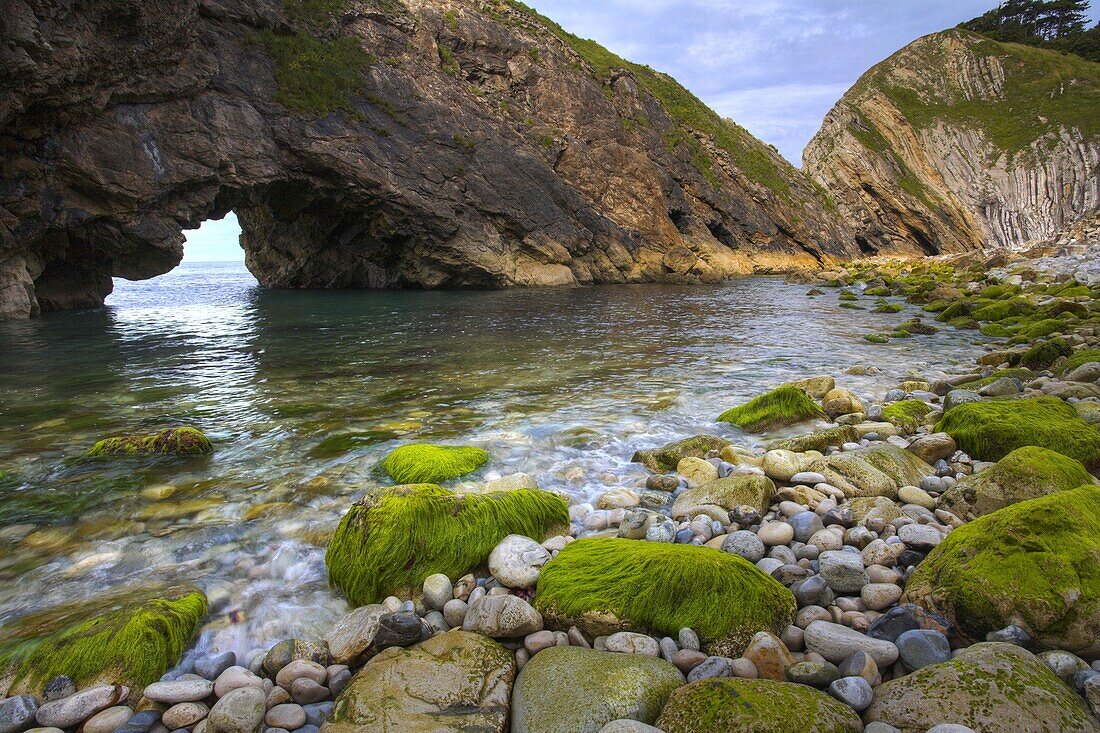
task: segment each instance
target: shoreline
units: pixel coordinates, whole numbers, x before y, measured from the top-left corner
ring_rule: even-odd
[[[134,718],[155,709],[162,715],[184,704],[194,718],[205,707],[202,719],[183,727],[196,733],[223,733],[220,724],[199,728],[225,699],[256,697],[247,692],[228,697],[229,689],[270,688],[262,701],[267,728],[311,733],[329,715],[320,712],[351,683],[352,674],[370,656],[389,663],[428,664],[414,651],[400,651],[428,639],[444,639],[446,628],[464,628],[446,640],[458,648],[432,650],[428,655],[455,654],[469,662],[494,658],[494,676],[520,679],[479,699],[472,714],[503,730],[510,715],[513,731],[567,730],[547,726],[546,715],[566,724],[559,709],[525,691],[523,669],[539,660],[560,671],[579,668],[578,652],[546,652],[555,647],[609,649],[650,676],[661,705],[641,700],[627,712],[667,732],[703,730],[694,726],[705,717],[690,694],[706,680],[730,680],[714,690],[720,697],[737,693],[738,685],[800,685],[799,700],[817,706],[823,721],[854,731],[861,714],[867,725],[899,720],[906,680],[953,663],[969,653],[958,651],[984,639],[975,637],[972,619],[954,617],[930,599],[937,593],[910,597],[909,579],[958,529],[1014,507],[1015,501],[965,520],[942,506],[958,485],[973,486],[971,476],[991,475],[1012,452],[981,461],[960,448],[975,426],[936,420],[948,400],[952,410],[977,410],[966,405],[1053,399],[1082,413],[1074,404],[1097,403],[1099,374],[1085,382],[1054,378],[1055,370],[1078,354],[1097,348],[1097,288],[1073,284],[1062,289],[1074,294],[1059,298],[1057,285],[1029,285],[1009,273],[1001,283],[944,282],[940,263],[860,265],[840,290],[855,296],[849,303],[876,306],[875,296],[867,291],[924,299],[926,309],[946,301],[947,326],[1008,330],[1018,348],[980,357],[969,382],[959,376],[938,382],[909,379],[886,403],[864,405],[829,376],[806,387],[805,400],[792,415],[786,401],[756,406],[768,420],[794,425],[823,411],[836,427],[826,437],[786,440],[786,446],[761,454],[720,438],[704,451],[682,449],[674,465],[665,456],[640,454],[655,470],[645,490],[613,489],[591,505],[568,507],[569,534],[499,541],[484,559],[490,572],[471,577],[431,574],[418,589],[426,600],[410,604],[396,596],[375,598],[340,621],[329,635],[326,654],[316,640],[288,640],[238,661],[251,669],[232,672],[244,683],[216,693],[225,653],[193,660],[165,680],[169,693],[154,687],[151,707],[119,705],[126,697],[114,688],[91,695],[86,690],[76,694],[107,703],[93,714],[103,716],[109,709],[118,725],[126,707]],[[682,594],[671,607],[640,606],[617,595],[599,602],[602,615],[615,606],[615,620],[595,623],[568,591],[559,600],[540,601],[539,578],[544,568],[569,568],[583,576],[597,568],[618,578],[600,557],[590,557],[593,535],[662,551],[702,544],[733,561],[720,577],[745,576],[741,588],[754,599],[762,592],[778,604],[769,613],[772,629],[742,620],[716,637],[714,614],[699,610],[707,601]],[[1038,668],[1032,657],[998,648],[973,664],[980,673],[986,664],[1006,665],[1072,682],[1075,688],[1050,685],[1044,691],[1072,717],[1061,719],[1062,730],[1093,730],[1097,725],[1084,700],[1100,702],[1100,678],[1088,658],[1100,655],[1075,637],[1065,644],[1075,649],[1048,652]],[[346,706],[327,724],[330,731],[356,728],[373,713],[369,698],[380,694],[377,677],[358,675],[366,702]],[[1008,624],[987,632],[1001,644],[1037,648],[1042,630]],[[540,494],[530,477],[501,477],[499,488]],[[685,619],[680,629],[669,626],[681,602],[696,612],[690,619],[710,632],[701,634]],[[57,722],[49,702],[36,709],[37,723]],[[950,506],[959,512],[978,511],[968,493]],[[1051,502],[1074,485],[1022,500]],[[478,639],[501,638],[507,658]],[[1038,483],[1074,472],[1061,464]],[[888,338],[919,338],[919,332],[896,330]],[[1095,473],[1100,454],[1080,453]],[[674,555],[656,555],[657,566],[681,561]],[[643,597],[647,578],[629,580]],[[145,728],[125,723],[133,733],[155,729],[155,721]],[[976,395],[964,395],[967,385],[982,382]],[[1002,438],[982,438],[971,445],[984,446]],[[951,710],[946,689],[937,703]],[[1074,367],[1088,377],[1090,360]],[[85,733],[109,730],[84,723]],[[1019,371],[1021,361],[1032,371],[1028,378]],[[1017,449],[1036,442],[1025,435]],[[1072,651],[1087,657],[1082,668]],[[190,676],[197,671],[212,687]],[[889,626],[884,639],[873,633]],[[445,699],[432,703],[445,712]],[[1001,315],[985,322],[977,316]]]

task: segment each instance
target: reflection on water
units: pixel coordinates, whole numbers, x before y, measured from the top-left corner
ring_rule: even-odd
[[[736,430],[710,422],[720,411],[784,381],[817,373],[838,375],[857,362],[880,367],[879,376],[843,377],[843,383],[865,394],[882,393],[910,370],[973,357],[972,335],[953,332],[876,347],[861,340],[862,333],[888,329],[913,314],[858,314],[838,308],[834,291],[812,299],[805,288],[773,279],[751,279],[717,287],[639,286],[487,292],[292,292],[260,290],[241,265],[187,265],[145,284],[120,281],[106,308],[0,325],[0,471],[0,579],[0,621],[41,606],[143,579],[184,580],[204,586],[219,612],[237,610],[245,625],[216,620],[220,643],[243,647],[322,625],[344,607],[326,590],[321,545],[355,495],[380,479],[374,466],[395,445],[412,439],[471,442],[487,448],[494,459],[485,471],[533,473],[541,485],[586,500],[614,485],[637,481],[644,473],[628,461],[634,450],[705,430],[735,436]],[[87,463],[78,458],[99,436],[151,430],[194,423],[218,445],[214,457],[177,462]]]

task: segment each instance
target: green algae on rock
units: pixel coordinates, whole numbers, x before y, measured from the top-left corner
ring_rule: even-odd
[[[569,520],[566,501],[554,493],[525,489],[493,494],[458,494],[434,485],[410,485],[373,490],[344,516],[327,550],[326,561],[330,583],[344,592],[351,603],[361,605],[378,602],[390,595],[409,597],[418,591],[426,577],[439,572],[455,579],[484,565],[495,546],[508,535],[517,534],[541,541],[553,533],[567,531]]]
[[[1015,449],[1026,446],[1044,447],[1080,461],[1092,472],[1100,468],[1100,431],[1081,420],[1073,406],[1051,396],[1031,399],[972,402],[953,407],[947,411],[935,427],[936,432],[946,432],[954,438],[959,448],[975,458],[985,461],[999,461]]]
[[[843,703],[818,690],[805,685],[761,679],[711,678],[688,684],[673,692],[655,725],[666,733],[713,733],[719,731],[736,731],[740,733],[858,733],[864,729],[857,713]]]
[[[720,415],[716,421],[732,424],[748,432],[761,432],[794,425],[814,419],[825,419],[826,415],[819,405],[810,398],[802,389],[792,386],[784,386],[752,399],[748,403],[728,410]]]
[[[662,659],[639,655],[604,652],[573,646],[547,648],[533,656],[518,675],[512,697],[512,733],[598,733],[609,721],[626,718],[652,724],[675,689],[684,684],[684,677],[672,664]]]
[[[466,475],[475,471],[487,462],[489,457],[487,452],[479,448],[467,446],[438,446],[423,444],[413,444],[400,447],[391,452],[382,462],[382,468],[399,484],[433,484]]]
[[[1089,658],[1100,657],[1100,487],[1089,485],[1014,504],[953,530],[919,565],[906,586],[905,600],[947,617],[966,639],[981,640],[988,633],[1012,624],[1023,626],[1040,645],[1070,651]]]
[[[923,479],[935,474],[935,469],[910,452],[889,444],[838,453],[815,462],[809,470],[823,474],[829,483],[841,489],[850,497],[882,496],[894,499],[900,486],[919,486]]]
[[[1064,375],[1087,363],[1091,363],[1100,362],[1100,349],[1088,349],[1074,352],[1073,352],[1060,367],[1059,373]]]
[[[915,433],[922,419],[933,410],[930,405],[920,400],[912,399],[892,403],[883,407],[883,417],[892,424],[911,434]]]
[[[211,454],[214,449],[209,439],[199,429],[184,426],[165,430],[152,435],[134,435],[113,437],[98,441],[87,453],[88,457],[171,455],[188,456]]]
[[[1049,368],[1060,358],[1069,356],[1072,352],[1072,348],[1062,339],[1053,339],[1035,345],[1022,355],[1020,362],[1022,366],[1032,370],[1040,370]]]
[[[69,675],[80,688],[102,683],[120,684],[139,691],[146,685],[155,681],[178,661],[207,610],[207,602],[203,592],[193,588],[165,590],[134,590],[95,601],[73,603],[31,614],[0,627],[0,697],[12,694],[40,692],[47,681],[58,675]]]
[[[787,588],[739,556],[705,547],[594,537],[569,544],[542,569],[533,603],[552,627],[568,628],[575,625],[593,636],[627,630],[662,636],[675,636],[681,628],[690,627],[699,635],[705,649],[714,654],[738,657],[756,632],[767,630],[779,634],[794,619],[795,599]]]
[[[823,453],[829,447],[839,447],[845,443],[852,442],[858,442],[860,437],[855,427],[850,425],[840,425],[838,426],[817,431],[808,434],[774,442],[769,446],[769,450],[788,450],[794,452],[802,453],[813,450]]]
[[[395,733],[458,733],[473,731],[506,731],[509,714],[511,691],[516,672],[515,656],[498,643],[482,635],[455,630],[431,638],[408,649],[389,647],[368,662],[339,696],[323,728],[329,733],[354,733],[365,730]]]
[[[636,451],[631,460],[635,463],[640,463],[650,470],[658,473],[674,471],[681,460],[686,457],[704,458],[710,451],[719,451],[731,444],[729,440],[718,436],[704,434],[695,436],[668,444],[660,448]]]
[[[740,506],[751,506],[762,514],[766,512],[769,505],[776,492],[776,485],[767,477],[757,474],[748,474],[720,478],[697,487],[687,489],[677,496],[672,508],[672,518],[692,517],[701,513],[708,513],[703,509],[708,506],[721,508],[721,514],[728,516],[729,511]]]
[[[1013,451],[994,466],[978,473],[963,478],[939,497],[939,507],[954,514],[966,522],[1019,502],[1093,483],[1094,479],[1080,462],[1049,449],[1027,446]]]
[[[1033,654],[1013,644],[982,642],[963,650],[950,661],[925,667],[905,677],[886,682],[876,688],[872,704],[864,713],[864,721],[887,723],[906,733],[924,733],[934,726],[947,721],[987,733],[1100,733],[1100,727],[1082,697],[1078,695]]]

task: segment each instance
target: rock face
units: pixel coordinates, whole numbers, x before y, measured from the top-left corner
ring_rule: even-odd
[[[112,289],[111,276],[140,279],[168,272],[182,259],[182,229],[236,211],[249,268],[264,285],[276,287],[488,287],[653,281],[713,281],[748,271],[821,264],[856,254],[855,244],[827,199],[808,179],[743,129],[718,117],[669,77],[624,61],[516,3],[475,0],[404,2],[400,0],[182,0],[178,2],[15,0],[5,5],[0,74],[0,317],[25,317],[41,311],[98,305]]]
[[[956,29],[921,38],[866,73],[832,110],[804,154],[804,169],[834,196],[844,216],[856,230],[857,240],[863,252],[907,251],[917,255],[978,249],[989,244],[1010,244],[1050,237],[1100,206],[1100,129],[1097,125],[1096,93],[1100,78],[1100,65],[1056,52],[992,41],[976,34]]]

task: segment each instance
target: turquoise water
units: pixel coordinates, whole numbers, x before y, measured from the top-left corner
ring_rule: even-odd
[[[784,381],[825,373],[865,396],[880,396],[913,369],[923,374],[975,356],[974,334],[951,332],[878,346],[862,341],[863,333],[890,329],[914,312],[887,315],[839,309],[835,291],[809,298],[806,287],[768,278],[746,279],[723,286],[635,286],[488,292],[294,292],[261,290],[242,265],[188,264],[147,283],[119,281],[105,308],[0,325],[0,470],[8,472],[0,497],[0,621],[44,606],[147,580],[198,582],[214,600],[214,618],[207,637],[241,649],[322,628],[346,608],[325,585],[322,544],[348,506],[366,488],[384,481],[375,465],[392,447],[412,440],[469,442],[488,449],[493,460],[475,479],[518,471],[532,473],[543,488],[565,491],[580,501],[644,479],[644,470],[628,462],[634,451],[707,430],[755,444],[761,439],[711,422],[718,413]],[[169,462],[85,462],[79,458],[96,439],[114,434],[153,431],[180,424],[196,424],[217,443],[213,457]],[[878,367],[875,376],[844,376],[856,364]]]

